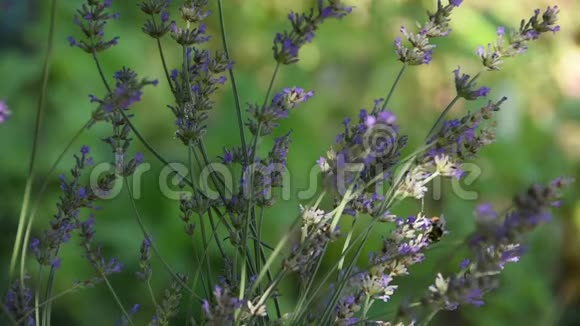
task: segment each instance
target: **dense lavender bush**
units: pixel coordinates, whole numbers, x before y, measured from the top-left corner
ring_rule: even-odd
[[[301,48],[323,33],[319,29],[326,21],[346,19],[355,8],[336,0],[319,0],[305,13],[290,12],[288,29],[274,35],[272,44],[274,72],[263,100],[241,107],[233,67],[223,33],[223,51],[210,51],[205,44],[215,35],[207,35],[206,20],[223,19],[220,0],[218,18],[208,10],[208,0],[143,0],[138,6],[144,20],[142,31],[158,45],[160,61],[172,96],[167,106],[174,116],[175,139],[183,145],[188,159],[188,173],[175,169],[182,191],[178,204],[185,238],[200,239],[203,246],[193,258],[196,269],[193,274],[177,271],[160,256],[153,233],[142,220],[129,188],[131,204],[143,238],[139,253],[134,253],[140,269],[127,270],[98,243],[99,208],[118,182],[128,182],[146,156],[131,149],[136,137],[150,151],[146,155],[169,164],[143,137],[131,120],[136,113],[130,108],[159,83],[157,79],[139,78],[138,67],[120,67],[112,76],[100,66],[100,53],[114,50],[120,38],[109,34],[106,26],[121,17],[114,11],[111,0],[85,0],[72,18],[75,28],[67,42],[91,57],[106,92],[88,96],[95,109],[82,131],[96,124],[107,125],[111,133],[101,140],[110,146],[110,169],[94,182],[87,181],[88,171],[95,163],[88,146],[82,146],[69,173],[60,176],[61,195],[52,218],[38,236],[31,235],[31,226],[38,211],[24,203],[10,268],[13,279],[2,306],[8,323],[50,325],[52,302],[67,293],[104,284],[120,310],[119,324],[134,324],[133,314],[150,314],[150,325],[167,325],[179,315],[189,324],[220,325],[305,324],[328,325],[426,325],[438,311],[458,309],[461,305],[483,305],[485,294],[499,286],[503,269],[524,254],[527,235],[550,219],[550,209],[559,204],[561,192],[572,180],[560,177],[546,185],[534,185],[516,196],[511,207],[499,210],[482,203],[475,213],[476,228],[463,244],[467,256],[453,275],[433,270],[434,283],[415,299],[409,296],[393,315],[370,316],[369,311],[378,300],[388,304],[399,288],[399,280],[412,273],[412,266],[423,262],[433,247],[444,240],[449,229],[439,212],[425,212],[423,206],[412,216],[399,216],[393,208],[403,200],[422,202],[435,177],[459,180],[465,176],[464,163],[474,159],[484,147],[494,142],[494,118],[507,98],[489,99],[485,105],[453,120],[446,116],[457,102],[487,98],[492,90],[475,84],[483,72],[500,70],[504,60],[526,53],[529,45],[544,34],[557,31],[558,6],[536,11],[516,29],[497,27],[497,39],[475,51],[483,68],[472,77],[458,67],[453,72],[456,94],[432,126],[419,148],[407,149],[408,138],[388,104],[405,69],[428,64],[438,56],[432,40],[450,35],[449,21],[460,10],[461,0],[438,1],[437,6],[416,28],[401,27],[402,36],[394,40],[394,49],[401,67],[392,87],[368,109],[361,109],[356,116],[344,118],[342,131],[317,162],[323,186],[318,196],[297,209],[294,224],[275,244],[266,244],[262,237],[265,208],[275,205],[278,191],[287,186],[287,160],[292,143],[293,132],[279,130],[281,121],[315,95],[314,91],[293,86],[274,88],[278,70],[299,62]],[[215,108],[214,93],[229,81],[233,87],[240,145],[224,149],[220,158],[209,158],[205,143],[209,118]],[[62,247],[70,245],[73,234],[78,235],[81,252],[95,275],[73,283],[71,289],[55,294],[52,287],[62,261],[59,257]],[[150,297],[129,308],[109,280],[121,273],[133,274],[147,287]],[[299,295],[294,308],[280,306],[280,281],[293,275],[299,280]],[[362,266],[360,255],[377,223],[386,223],[391,230]],[[161,260],[166,284],[162,297],[156,296],[152,283],[153,259]],[[171,45],[181,49],[180,66],[169,67],[160,39],[172,39]],[[320,267],[323,258],[339,238],[344,238],[341,254],[324,273]],[[208,247],[217,247],[224,261],[218,266],[208,258]],[[5,102],[0,102],[0,123],[4,123],[10,114]],[[366,216],[371,222],[356,233],[354,223]],[[271,149],[261,148],[265,138],[277,135]],[[352,220],[352,229],[338,229],[340,220]],[[38,266],[26,265],[27,255],[34,256]],[[154,305],[152,310],[139,309],[148,299]],[[37,282],[32,282],[28,272],[36,269]],[[26,188],[25,198],[30,199],[30,187]],[[205,174],[207,183],[198,181]]]

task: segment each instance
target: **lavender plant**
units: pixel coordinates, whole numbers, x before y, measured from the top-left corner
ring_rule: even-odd
[[[372,316],[368,313],[378,300],[388,304],[401,288],[399,279],[408,275],[450,231],[440,213],[425,212],[423,205],[413,216],[399,216],[394,209],[400,201],[422,201],[435,178],[464,179],[464,165],[495,140],[495,115],[507,99],[490,100],[479,109],[452,120],[446,116],[459,100],[473,101],[490,95],[489,87],[475,85],[483,71],[499,71],[504,59],[525,53],[530,43],[548,32],[557,32],[558,6],[535,11],[532,17],[521,22],[519,29],[497,28],[497,40],[476,52],[483,69],[472,77],[458,67],[453,71],[456,95],[444,109],[418,148],[407,150],[408,138],[400,128],[395,111],[387,107],[406,68],[428,64],[436,57],[434,39],[450,35],[450,19],[461,4],[461,0],[438,1],[436,10],[414,31],[403,26],[393,48],[402,66],[391,88],[368,109],[362,109],[354,119],[348,116],[329,151],[316,162],[324,185],[315,201],[300,206],[291,228],[272,246],[262,238],[262,225],[268,208],[276,204],[276,188],[284,188],[293,133],[280,130],[280,121],[314,96],[314,91],[295,86],[275,88],[278,71],[299,61],[301,48],[314,39],[327,19],[346,19],[355,8],[336,0],[319,0],[305,13],[289,13],[290,29],[275,34],[272,47],[275,68],[264,99],[242,108],[226,38],[221,1],[217,0],[223,51],[210,51],[206,21],[214,18],[206,0],[144,0],[137,5],[144,17],[142,31],[156,43],[165,81],[172,94],[167,106],[174,117],[175,139],[183,145],[183,156],[187,158],[189,173],[176,170],[182,192],[178,205],[184,236],[203,246],[194,248],[192,271],[177,271],[164,259],[134,201],[132,190],[127,186],[132,211],[143,238],[136,260],[140,269],[133,272],[147,290],[153,309],[143,312],[144,302],[134,303],[131,309],[109,279],[128,272],[95,241],[99,236],[94,223],[99,219],[98,203],[104,200],[117,182],[126,182],[144,161],[144,154],[129,155],[134,136],[164,165],[169,161],[147,142],[132,121],[134,105],[157,79],[139,78],[135,68],[119,67],[111,84],[100,63],[99,53],[113,50],[121,38],[107,35],[105,25],[121,17],[112,11],[112,0],[85,0],[72,20],[83,37],[68,37],[69,44],[90,55],[106,92],[100,96],[90,95],[89,102],[96,107],[81,132],[98,123],[109,125],[112,133],[101,140],[111,147],[110,168],[94,185],[86,181],[86,171],[93,163],[88,145],[82,147],[69,176],[61,175],[58,208],[45,231],[29,240],[36,210],[20,221],[24,236],[16,238],[14,260],[20,258],[20,271],[7,293],[3,308],[9,323],[51,325],[51,303],[62,295],[105,283],[121,314],[117,323],[135,325],[135,313],[150,314],[149,325],[167,325],[181,318],[191,325],[301,325],[306,324],[329,325],[426,325],[439,310],[453,310],[464,304],[483,305],[483,295],[499,286],[505,264],[517,261],[524,252],[526,236],[550,218],[549,208],[557,205],[570,179],[560,178],[545,186],[536,185],[514,199],[513,207],[501,214],[488,205],[479,206],[475,214],[476,228],[464,243],[470,254],[453,276],[434,270],[435,283],[427,288],[424,295],[397,308],[400,314]],[[221,156],[211,159],[206,148],[208,120],[216,106],[214,95],[229,79],[234,93],[239,145],[224,149]],[[63,262],[58,255],[75,233],[83,256],[96,273],[72,284],[72,288],[53,295],[54,280]],[[361,253],[379,223],[387,224],[390,230],[362,267],[358,265]],[[278,299],[283,295],[280,284],[287,277],[299,278],[299,295],[293,307],[282,307]],[[151,277],[158,274],[152,259],[161,260],[166,278],[162,296],[158,296]],[[322,262],[340,237],[345,239],[339,256],[325,272],[321,269]],[[169,67],[161,39],[179,49],[178,67]],[[30,281],[26,260],[30,252],[39,264],[36,283]],[[207,251],[215,245],[224,260],[218,264],[211,260]],[[365,216],[371,219],[361,232],[356,232],[355,223]],[[276,133],[272,148],[262,148],[265,139]],[[0,101],[0,124],[10,113]],[[339,229],[340,221],[352,221],[351,229]],[[206,170],[210,185],[198,181]],[[14,263],[10,273],[16,276]]]

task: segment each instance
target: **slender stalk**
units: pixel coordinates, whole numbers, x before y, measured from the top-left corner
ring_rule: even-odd
[[[460,99],[459,95],[456,95],[440,115],[426,137],[426,141],[430,140],[429,139],[433,134],[439,126],[447,114],[452,108],[456,102]],[[472,77],[468,84],[471,84],[475,82],[481,75],[485,70],[486,69],[481,69],[476,75]]]
[[[268,100],[273,88],[274,83],[278,73],[280,66],[280,65],[279,61],[276,65],[270,81],[269,84],[263,104],[261,110],[264,111],[266,107]],[[260,121],[259,120],[257,128],[257,132],[254,136],[253,139],[250,159],[249,163],[253,162],[256,154],[256,150],[258,139],[260,137],[262,126],[262,122]]]
[[[39,99],[37,104],[35,124],[34,128],[31,153],[28,170],[28,175],[21,207],[17,231],[9,267],[9,276],[12,277],[15,269],[21,245],[24,228],[26,221],[34,177],[34,169],[38,145],[38,139],[41,127],[43,112],[44,112],[51,59],[53,48],[57,2],[56,0],[51,0],[49,29],[47,39],[47,48],[44,58],[42,74],[42,80]]]
[[[346,191],[341,202],[336,209],[333,216],[330,228],[334,229],[338,223],[346,204],[351,198],[352,191],[354,184]],[[274,251],[271,255],[266,265],[272,261],[274,257],[278,255],[277,250],[278,252],[288,239],[288,236],[297,224],[300,219],[299,215],[291,227],[289,232],[285,234],[281,241],[278,244]],[[261,297],[259,301],[263,303],[268,297],[271,291],[277,284],[282,278],[282,276],[286,273],[285,269],[278,273],[278,274],[274,280],[270,285],[266,291]],[[302,246],[309,243],[312,239],[311,235],[302,243]],[[322,193],[317,200],[315,208],[317,207],[325,193]],[[254,286],[255,287],[258,282],[261,278],[259,275]],[[261,274],[263,278],[262,272],[261,270]],[[347,253],[345,252],[343,256]]]
[[[408,64],[404,63],[401,68],[395,80],[392,85],[386,98],[381,108],[381,111],[384,111],[386,109],[389,102],[393,94],[395,89],[399,82]]]
[[[272,281],[270,285],[264,292],[258,301],[257,306],[263,305],[266,301],[276,286],[282,279],[285,275],[286,271],[282,271],[282,272],[278,274],[276,278]]]
[[[200,267],[199,268],[207,266],[203,264],[203,260],[205,260],[205,256],[201,259],[200,260],[199,255],[195,249],[195,242],[194,237],[190,237],[192,248],[193,255],[195,259],[195,265]],[[201,275],[202,282],[202,287],[206,298],[210,297],[211,290],[211,286],[212,285],[204,283],[206,282],[206,277],[203,273],[197,275]],[[192,285],[192,290],[196,291],[195,290],[195,289]],[[197,278],[195,282],[195,285],[197,285]],[[209,248],[209,245],[204,247]],[[193,299],[191,295],[189,297]],[[211,276],[207,276],[208,278]]]
[[[256,270],[260,270],[260,265],[261,259],[259,259],[262,240],[261,239],[261,228],[264,216],[264,211],[263,207],[260,207],[258,217],[256,221],[256,226],[257,230],[251,226],[250,226],[252,233],[254,233],[255,237],[254,238],[254,254],[255,258]]]
[[[452,100],[447,106],[444,110],[439,116],[428,133],[425,139],[427,142],[429,139],[440,125],[447,114],[453,107],[460,98],[459,96],[455,96]]]
[[[348,233],[344,244],[342,249],[341,254],[344,254],[346,249],[350,244],[351,239],[354,232],[355,222],[356,224],[357,219],[353,219],[352,223],[351,228]],[[339,278],[343,267],[345,256],[343,256],[339,261],[337,272],[337,278]]]
[[[235,76],[233,71],[233,67],[231,65],[228,70],[232,85],[232,89],[234,97],[239,130],[241,143],[244,156],[244,160],[245,164],[248,164],[247,147],[244,129],[241,106],[240,102],[239,93],[237,88],[237,84]],[[222,0],[218,0],[218,8],[220,24],[221,37],[225,55],[229,62],[231,57],[230,57],[228,45],[225,28],[225,21],[224,17],[223,12]]]
[[[254,161],[257,149],[258,140],[259,140],[262,128],[262,121],[258,121],[257,132],[254,136],[252,147],[250,155],[250,160],[248,161],[249,167],[249,185],[248,204],[247,211],[245,215],[244,228],[242,235],[242,242],[241,247],[245,254],[249,221],[254,208],[252,203],[253,199],[254,188],[253,185],[254,181],[253,176],[255,169]],[[261,107],[262,112],[265,110],[267,103],[280,67],[280,63],[278,62],[275,67],[273,74],[268,87],[262,108]],[[237,260],[237,251],[236,253],[235,260]]]
[[[263,264],[263,269],[259,271],[259,273],[251,289],[250,290],[250,294],[254,291],[256,286],[260,283],[265,276],[266,272],[273,263],[275,259],[279,256],[283,248],[290,238],[291,232],[286,232],[288,233],[284,234],[276,246],[273,251],[269,256],[267,261]],[[292,231],[300,219],[300,215],[293,223],[290,228]]]
[[[296,320],[296,318],[301,316],[302,310],[307,299],[313,284],[314,284],[318,271],[322,263],[322,257],[320,257],[317,262],[315,268],[311,274],[312,276],[310,277],[306,286],[303,290],[299,298],[299,300],[294,313],[293,322],[298,322],[301,320]],[[322,252],[326,252],[328,245],[327,243]],[[347,255],[344,251],[341,255]]]
[[[433,311],[429,313],[425,319],[425,320],[420,323],[421,326],[427,326],[430,322],[435,316],[439,311],[439,309],[434,309]]]
[[[159,153],[159,152],[154,149],[147,140],[143,137],[139,131],[132,123],[127,115],[121,110],[119,111],[133,132],[140,141],[148,150],[150,152],[162,163],[166,166],[170,167],[186,184],[193,187],[193,181],[182,175],[164,158]]]
[[[368,312],[373,304],[374,304],[374,299],[371,299],[371,297],[367,295],[364,302],[362,315],[361,319],[363,320],[367,320],[366,319]]]
[[[338,260],[329,270],[323,278],[317,282],[318,286],[312,294],[305,299],[304,307],[309,307],[320,292],[324,288],[328,288],[327,283],[330,279],[338,265]],[[351,246],[348,247],[345,252],[340,255],[339,259],[346,256],[354,247],[354,244],[358,242],[363,238],[364,234],[361,233],[353,240]],[[345,277],[336,285],[340,285],[344,283],[348,280],[348,273],[346,273]],[[302,319],[302,311],[298,311],[300,314],[297,319],[297,323],[300,324],[300,320]],[[373,224],[373,222],[370,223]]]
[[[44,301],[46,301],[51,297],[54,281],[56,270],[52,264],[51,266],[47,283],[47,286],[45,290]],[[43,325],[47,325],[49,326],[51,321],[50,319],[51,313],[51,302],[49,302],[43,312]],[[55,256],[59,255],[58,254],[58,249],[57,247],[57,253]]]
[[[175,92],[175,90],[172,82],[171,81],[170,74],[169,74],[165,58],[160,39],[157,39],[157,45],[160,56],[164,70],[165,75],[168,82],[168,84],[172,93],[174,94]]]
[[[256,235],[256,240],[261,246],[259,247],[259,251],[260,259],[262,264],[265,264],[266,260],[266,259],[263,248],[261,247],[265,247],[273,251],[275,249],[259,240],[258,239]],[[273,298],[278,320],[282,317],[279,301],[277,297]],[[270,270],[269,267],[266,271],[266,274],[269,282],[273,282],[273,278]],[[255,231],[251,226],[250,229],[254,234],[255,235]],[[256,267],[256,271],[260,271],[261,269]]]
[[[219,239],[219,236],[217,230],[217,226],[215,223],[211,209],[209,210],[208,211],[208,215],[211,228],[213,232],[212,233],[217,246],[220,253],[222,257],[226,257],[225,252]],[[218,222],[222,223],[219,221],[218,221]]]
[[[194,175],[194,170],[192,156],[193,151],[192,144],[188,145],[188,158],[190,173],[192,180],[195,180]],[[211,263],[209,257],[205,263],[207,278],[208,286],[208,290],[210,293],[212,288],[211,279],[212,274],[211,269]],[[209,242],[206,237],[205,226],[202,215],[198,214],[199,216],[201,233],[202,235],[202,240],[204,247],[209,246]],[[202,260],[198,263],[204,265],[204,260]],[[193,190],[193,195],[196,196],[194,188]],[[199,160],[198,163],[199,165]]]
[[[268,87],[267,91],[262,108],[262,110],[264,110],[269,100],[269,96],[271,95],[274,83],[276,79],[278,72],[279,72],[280,64],[281,63],[277,62],[271,79]]]
[[[150,281],[149,277],[146,281],[148,291],[150,295],[152,302],[157,310],[158,307],[159,309],[159,306],[155,297],[155,295],[152,287]]]
[[[334,307],[342,292],[342,290],[346,284],[346,282],[341,282],[336,288],[332,297],[330,301],[327,305],[321,320],[323,323],[331,317],[331,313]],[[346,280],[350,274],[356,263],[364,245],[365,245],[372,228],[368,227],[360,243],[354,256],[350,261],[349,265],[346,270],[344,274],[344,279]]]
[[[159,252],[153,242],[150,238],[148,233],[145,227],[137,207],[129,184],[127,178],[124,178],[126,188],[127,188],[131,204],[135,217],[140,228],[143,234],[150,242],[151,248],[155,254],[160,260],[167,271],[180,285],[190,293],[195,293],[187,284],[185,284],[181,278],[179,278],[170,266],[165,260]],[[196,298],[203,299],[196,295]]]
[[[201,274],[201,270],[202,268],[201,264],[198,264],[198,266],[194,273],[194,276],[192,280],[192,284],[191,288],[194,289],[196,288],[198,279]],[[202,261],[207,258],[206,257],[208,253],[209,245],[209,243],[204,247],[203,252],[201,257],[201,261]],[[190,320],[191,311],[190,306],[191,308],[191,303],[193,300],[193,296],[191,293],[189,298],[190,302],[187,313],[188,313],[188,317],[187,320]],[[216,231],[219,226],[219,224],[214,228],[212,230],[212,234],[210,234],[210,238],[216,236]],[[221,220],[217,222],[221,224]],[[195,320],[192,316],[191,320]],[[202,283],[203,285],[203,281],[202,279]],[[211,290],[210,288],[210,292],[211,294]]]
[[[35,293],[34,297],[35,305],[34,311],[35,315],[35,322],[36,326],[40,326],[40,311],[39,306],[40,294],[42,286],[42,270],[43,266],[39,265],[37,288],[35,289]]]
[[[111,93],[111,89],[107,80],[104,74],[104,72],[97,57],[96,52],[93,52],[92,56],[101,79],[108,93]]]
[[[101,271],[99,271],[103,280],[104,280],[108,288],[115,300],[120,309],[127,320],[128,323],[133,326],[134,325],[129,314],[127,312],[124,307],[115,291],[105,274]]]
[[[160,40],[160,38],[156,38],[156,42],[157,44],[158,50],[166,78],[172,94],[175,94],[175,91],[170,76],[167,66],[162,46]],[[157,29],[157,25],[155,17],[155,15],[150,15],[151,18],[155,29]]]

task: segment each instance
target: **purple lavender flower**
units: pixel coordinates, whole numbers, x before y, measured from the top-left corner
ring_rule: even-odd
[[[138,75],[132,70],[124,66],[121,70],[116,71],[114,75],[115,81],[115,88],[102,99],[92,95],[89,96],[91,102],[99,104],[99,110],[109,113],[117,109],[128,110],[131,106],[140,101],[143,93],[142,89],[147,85],[154,85],[158,82],[156,80],[138,79]]]
[[[485,68],[489,70],[499,70],[503,62],[501,58],[513,57],[527,51],[529,41],[537,40],[542,34],[549,32],[556,32],[560,30],[560,26],[555,25],[557,21],[559,12],[559,8],[556,6],[548,7],[540,16],[540,10],[536,9],[533,16],[526,21],[522,20],[519,30],[514,30],[506,38],[505,28],[501,26],[497,28],[497,32],[498,38],[494,44],[488,44],[487,48],[479,47],[476,54],[480,57]]]
[[[493,221],[497,217],[497,213],[493,208],[493,206],[489,203],[483,203],[479,205],[478,205],[476,209],[476,216],[478,220],[485,221]]]
[[[429,64],[432,59],[434,46],[436,45],[430,44],[430,40],[434,38],[447,36],[452,31],[449,26],[450,18],[453,9],[459,6],[462,1],[458,0],[450,0],[448,5],[444,6],[438,0],[437,7],[437,11],[433,13],[428,12],[428,21],[419,27],[419,32],[415,33],[409,32],[405,27],[401,27],[401,31],[410,45],[409,47],[404,46],[401,38],[397,37],[395,41],[395,53],[397,54],[399,61],[409,65],[416,65]]]
[[[207,10],[208,4],[208,0],[191,0],[186,2],[180,7],[181,16],[184,20],[190,23],[198,23],[202,21],[210,15],[211,11]]]
[[[307,92],[303,89],[299,87],[293,87],[291,88],[285,88],[283,91],[284,94],[287,102],[288,108],[294,108],[297,104],[308,101],[314,94],[313,90]]]
[[[0,124],[4,123],[10,116],[11,115],[11,111],[9,110],[7,105],[4,101],[0,100]]]
[[[229,325],[234,323],[236,310],[242,306],[243,302],[237,298],[236,293],[233,293],[229,286],[225,283],[221,283],[220,285],[216,285],[213,292],[213,298],[210,304],[210,300],[204,300],[202,307],[205,314],[205,318],[209,325]]]
[[[150,325],[168,325],[173,318],[178,314],[183,288],[182,284],[187,284],[189,278],[185,275],[178,272],[176,276],[179,280],[175,279],[167,289],[165,290],[163,298],[159,305],[156,308],[156,312],[151,321]]]
[[[140,152],[136,153],[136,154],[134,159],[136,164],[138,165],[144,162],[144,154]]]
[[[504,36],[505,34],[505,27],[503,26],[498,26],[496,32],[498,36]]]
[[[171,37],[179,44],[183,46],[192,46],[201,44],[209,41],[211,37],[208,35],[206,35],[206,25],[202,23],[197,28],[193,27],[193,28],[189,27],[183,28],[177,26],[176,22],[172,22],[169,26],[171,33]]]
[[[521,243],[530,232],[546,221],[545,217],[549,215],[548,210],[552,207],[552,203],[559,200],[561,196],[561,190],[571,182],[568,178],[563,181],[554,183],[547,186],[534,185],[527,191],[517,196],[514,202],[514,209],[508,212],[503,219],[490,219],[483,223],[478,223],[476,231],[467,239],[472,252],[473,259],[461,263],[461,272],[446,279],[440,273],[424,299],[428,304],[437,306],[441,309],[453,310],[462,304],[471,304],[479,307],[484,304],[483,295],[497,287],[499,283],[499,276],[505,265],[519,261],[520,257],[524,252],[524,247]],[[480,205],[476,213],[478,218],[485,215],[495,217],[496,213],[488,204]]]
[[[481,97],[485,97],[490,93],[490,88],[484,86],[476,89],[476,84],[474,80],[470,78],[470,75],[466,74],[462,74],[460,71],[460,66],[457,69],[453,71],[455,76],[455,86],[458,96],[463,98],[467,100],[475,100]]]
[[[343,123],[345,131],[337,135],[334,149],[328,152],[328,156],[324,162],[322,171],[326,181],[325,185],[334,193],[343,194],[354,181],[358,182],[357,187],[367,187],[364,185],[381,174],[384,180],[388,180],[391,173],[390,169],[397,164],[401,151],[407,143],[407,137],[399,134],[399,127],[395,124],[396,116],[390,111],[381,111],[383,99],[374,101],[374,106],[370,113],[367,109],[360,110],[358,124],[353,124],[351,120],[347,118]],[[372,191],[367,192],[361,192],[359,196],[347,204],[346,211],[368,214],[375,214],[381,203]],[[351,169],[355,166],[359,167],[358,172]],[[355,178],[358,174],[359,178]]]
[[[78,15],[75,15],[74,22],[82,31],[85,38],[86,39],[78,40],[71,36],[68,37],[68,41],[71,46],[78,47],[87,53],[92,54],[103,51],[117,44],[118,36],[108,40],[104,38],[105,33],[104,28],[107,22],[119,17],[119,13],[109,13],[107,10],[111,7],[112,0],[106,0],[102,2],[95,0],[87,0],[80,9],[77,10]]]
[[[318,1],[317,13],[312,9],[308,14],[304,13],[300,14],[292,12],[287,16],[292,25],[292,32],[277,33],[274,39],[273,44],[274,57],[277,62],[284,64],[291,64],[297,62],[300,48],[305,44],[311,42],[315,36],[315,32],[324,21],[329,18],[334,18],[338,19],[342,18],[351,12],[353,8],[342,4],[340,0],[328,0],[328,6],[323,3],[327,1]]]
[[[166,9],[168,9],[171,2],[171,0],[145,0],[138,5],[143,12],[148,15],[158,15],[162,13],[167,13]]]
[[[176,122],[177,128],[176,135],[184,144],[188,146],[192,143],[196,143],[206,134],[207,126],[208,112],[214,107],[214,103],[211,97],[225,80],[220,75],[232,67],[233,63],[225,54],[224,52],[218,51],[212,54],[209,50],[204,50],[194,47],[186,51],[184,60],[186,61],[185,66],[189,67],[186,71],[180,70],[172,70],[171,77],[176,104],[170,107],[176,118]]]
[[[336,324],[341,325],[356,325],[359,319],[354,315],[361,310],[362,293],[355,295],[349,294],[340,299],[337,304],[335,308],[336,316]]]
[[[432,59],[432,55],[434,47],[436,46],[429,43],[430,39],[426,32],[422,32],[415,34],[408,32],[405,26],[402,26],[400,30],[404,35],[406,39],[411,45],[411,47],[407,47],[402,44],[401,38],[397,38],[395,41],[395,52],[397,55],[400,62],[411,65],[415,65],[428,64]]]
[[[233,162],[234,156],[232,152],[227,150],[228,149],[224,149],[224,153],[223,160],[224,164],[231,164]]]
[[[81,184],[81,178],[83,170],[87,167],[89,148],[88,146],[83,146],[80,151],[80,155],[75,155],[76,164],[71,171],[72,178],[69,180],[64,174],[60,176],[60,187],[63,193],[57,206],[58,210],[50,222],[50,228],[44,233],[42,237],[33,239],[30,245],[32,251],[41,265],[52,265],[53,269],[61,265],[57,255],[58,250],[62,244],[66,243],[70,240],[72,232],[80,228],[79,216],[80,210],[84,208],[93,209],[95,201],[97,197],[90,187]]]
[[[31,326],[36,325],[34,315],[29,313],[31,309],[35,309],[32,301],[34,297],[30,288],[29,288],[18,279],[13,284],[7,291],[3,304],[6,312],[15,320],[23,319],[24,325]],[[31,277],[26,275],[23,278],[25,282]],[[23,316],[28,315],[27,318]]]
[[[314,94],[312,91],[306,91],[298,87],[293,87],[291,88],[286,88],[281,92],[277,93],[274,95],[270,105],[263,108],[256,104],[252,105],[247,109],[251,116],[251,117],[246,124],[254,135],[258,132],[258,127],[260,127],[260,136],[265,136],[271,134],[275,128],[279,125],[278,121],[287,118],[290,111],[291,110],[295,109],[298,104],[307,102]]]
[[[291,140],[290,138],[291,132],[288,132],[287,134],[281,137],[275,139],[275,143],[272,150],[269,155],[271,162],[278,164],[286,165],[290,142]]]
[[[428,143],[434,145],[424,155],[422,161],[422,166],[426,167],[435,166],[441,175],[461,177],[463,173],[461,168],[462,162],[473,157],[478,154],[481,149],[495,141],[495,136],[493,124],[489,127],[484,127],[484,122],[491,119],[496,112],[500,110],[500,106],[507,98],[503,98],[494,103],[491,100],[478,111],[473,113],[469,113],[460,119],[453,119],[444,122],[438,133],[428,140]]]
[[[138,277],[143,280],[147,280],[150,278],[152,271],[150,263],[151,253],[151,244],[152,238],[149,234],[143,239],[140,251],[140,258],[139,263],[140,271],[136,273]]]

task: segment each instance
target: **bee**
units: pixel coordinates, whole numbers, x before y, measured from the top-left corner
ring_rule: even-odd
[[[445,226],[446,226],[446,222],[443,216],[439,217],[437,216],[433,216],[435,217],[430,218],[431,224],[431,229],[428,233],[427,235],[429,240],[434,243],[440,241],[441,237],[446,233]]]

